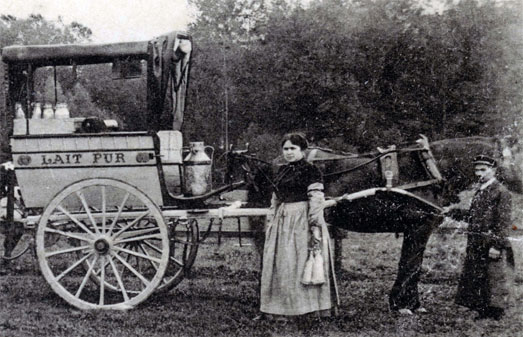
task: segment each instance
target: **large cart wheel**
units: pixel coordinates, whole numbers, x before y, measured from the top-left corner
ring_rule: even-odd
[[[195,218],[190,220],[184,219],[174,219],[169,223],[170,231],[170,251],[169,264],[163,279],[157,290],[162,292],[171,290],[179,284],[187,275],[195,260],[198,250],[199,230],[198,223]]]
[[[75,307],[82,309],[129,309],[146,299],[161,283],[169,262],[169,240],[168,231],[161,212],[154,202],[138,189],[126,183],[117,180],[100,178],[81,181],[69,186],[56,195],[45,209],[40,219],[36,236],[36,247],[38,260],[42,274],[55,292]],[[91,279],[97,282],[87,282]]]

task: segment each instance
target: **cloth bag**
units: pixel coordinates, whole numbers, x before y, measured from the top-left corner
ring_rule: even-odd
[[[320,250],[311,250],[305,265],[303,276],[301,282],[306,285],[321,285],[326,282],[325,277],[324,265],[324,261]]]

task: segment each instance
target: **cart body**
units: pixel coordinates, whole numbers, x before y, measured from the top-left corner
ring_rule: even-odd
[[[94,178],[108,178],[125,181],[141,190],[159,206],[163,205],[160,177],[161,164],[158,158],[159,153],[154,144],[155,136],[144,133],[109,133],[97,135],[39,135],[15,136],[11,138],[12,153],[16,176],[26,208],[43,208],[64,188],[78,181]],[[109,197],[109,201],[122,199],[115,197]]]

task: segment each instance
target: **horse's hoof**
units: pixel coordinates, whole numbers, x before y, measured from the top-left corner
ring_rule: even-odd
[[[399,311],[398,312],[403,316],[413,315],[413,313],[410,309],[402,308],[404,309],[399,309]]]
[[[416,312],[414,313],[420,314],[424,314],[428,313],[427,309],[423,308],[425,307],[420,307],[414,311]]]

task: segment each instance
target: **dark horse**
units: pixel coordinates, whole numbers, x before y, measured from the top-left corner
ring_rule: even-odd
[[[359,155],[338,153],[318,148],[307,150],[307,159],[318,165],[324,174],[326,197],[334,197],[385,186],[388,182],[384,176],[386,165],[393,174],[388,183],[410,193],[388,193],[384,188],[365,197],[352,200],[340,200],[337,205],[326,210],[327,221],[332,225],[334,239],[337,243],[335,252],[338,271],[341,259],[340,239],[343,235],[338,229],[367,233],[403,233],[403,241],[396,280],[389,295],[389,306],[394,310],[405,308],[414,310],[420,306],[418,290],[418,285],[425,248],[432,231],[441,223],[444,218],[438,210],[438,206],[443,206],[459,200],[458,193],[472,183],[474,177],[471,164],[473,157],[479,154],[487,154],[496,158],[502,164],[499,170],[499,179],[506,183],[507,187],[515,192],[522,193],[522,177],[519,166],[514,164],[507,155],[498,139],[491,137],[470,137],[436,141],[431,143],[421,140],[416,143]],[[251,207],[267,207],[272,193],[272,174],[281,162],[281,157],[270,164],[243,154],[235,158],[242,160],[242,166],[247,175],[249,203]],[[392,167],[383,160],[390,154],[394,155]]]

